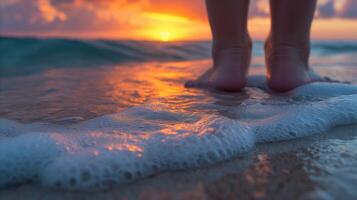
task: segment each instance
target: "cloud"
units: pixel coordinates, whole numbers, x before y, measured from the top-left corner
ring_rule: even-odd
[[[126,29],[132,29],[139,28],[153,22],[147,18],[147,13],[164,13],[173,15],[182,16],[192,21],[202,22],[206,20],[206,13],[203,0],[181,0],[179,1],[157,0],[60,0],[1,0],[0,5],[0,32],[29,32],[33,33],[40,32],[97,32],[99,31],[103,32],[111,30],[122,31]],[[317,9],[317,17],[322,18],[332,18],[336,17],[343,18],[357,18],[357,0],[320,0]],[[269,14],[269,6],[267,0],[251,0],[250,17],[267,17]]]
[[[33,32],[40,31],[70,31],[99,31],[97,30],[105,31],[114,27],[118,28],[121,26],[129,26],[130,19],[134,19],[134,17],[140,9],[137,8],[142,4],[136,3],[133,0],[129,1],[120,0],[114,1],[99,1],[77,0],[31,0],[25,1],[5,0],[0,5],[0,31],[16,32],[19,31],[29,31]]]
[[[267,17],[269,14],[269,4],[267,0],[255,0],[251,2],[250,7],[250,17]]]
[[[355,0],[347,0],[341,7],[341,9],[339,13],[340,18],[341,17],[348,18],[357,18],[357,1]]]
[[[335,2],[333,0],[329,0],[327,1],[322,1],[322,3],[318,5],[317,14],[320,17],[327,18],[334,17],[335,13],[336,13],[335,8]]]

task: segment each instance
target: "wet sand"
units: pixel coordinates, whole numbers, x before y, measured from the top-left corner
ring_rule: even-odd
[[[0,199],[77,199],[356,199],[357,193],[350,188],[357,183],[356,177],[357,159],[356,149],[346,149],[340,148],[348,144],[357,145],[357,126],[350,126],[337,128],[328,133],[313,137],[291,141],[258,145],[257,149],[237,157],[233,160],[204,168],[164,173],[131,183],[127,185],[117,186],[105,191],[67,191],[45,188],[36,184],[28,184],[8,188],[0,191]],[[346,175],[352,177],[348,182],[342,182],[338,174],[332,174],[333,170],[345,171]],[[346,170],[346,161],[351,168]]]
[[[181,171],[163,173],[133,182],[127,185],[117,186],[105,191],[68,191],[46,188],[36,183],[30,183],[11,187],[0,190],[0,199],[149,199],[331,199],[357,199],[357,193],[354,188],[357,183],[357,126],[337,128],[331,132],[308,138],[291,141],[258,145],[256,149],[226,162],[204,168]],[[4,98],[0,98],[2,117],[19,120],[24,122],[43,121],[59,124],[66,123],[74,123],[109,113],[118,112],[124,108],[142,104],[152,97],[161,98],[166,101],[177,101],[177,99],[170,99],[170,95],[180,93],[191,94],[181,87],[183,81],[198,74],[205,67],[209,65],[208,61],[164,64],[155,64],[149,63],[143,66],[126,69],[136,76],[130,77],[138,82],[127,82],[122,78],[125,73],[122,68],[115,69],[110,73],[99,73],[95,70],[86,70],[84,75],[95,74],[98,79],[83,85],[73,85],[68,81],[64,91],[59,90],[53,93],[51,88],[61,88],[64,80],[70,76],[79,76],[84,73],[79,69],[74,69],[70,74],[64,70],[50,70],[41,75],[44,80],[34,76],[3,81],[5,88],[7,84],[12,86],[23,82],[24,90],[34,87],[37,81],[42,84],[45,79],[45,88],[36,87],[30,95],[42,95],[46,92],[46,99],[41,103],[43,110],[38,107],[13,107],[16,103],[26,106],[24,102],[9,101],[10,93]],[[327,75],[333,73],[337,78],[351,76],[348,70],[326,70],[321,68],[321,72]],[[81,112],[78,117],[69,117],[67,112],[81,107]],[[101,102],[109,92],[114,103],[107,106]],[[218,104],[232,104],[238,98],[244,99],[244,97],[238,97],[231,100],[217,101]],[[259,74],[265,71],[261,68],[254,68],[252,74]],[[90,98],[94,96],[90,91],[98,91],[95,95],[103,98]],[[15,98],[25,102],[26,96],[22,98]],[[26,86],[26,81],[35,84]],[[126,96],[135,96],[124,101]],[[26,95],[23,91],[17,94]],[[58,111],[58,106],[64,110]],[[61,101],[54,101],[60,98]]]

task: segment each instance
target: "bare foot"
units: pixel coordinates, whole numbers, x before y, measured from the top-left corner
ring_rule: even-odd
[[[315,82],[326,81],[330,81],[326,78],[322,77],[315,72],[309,68],[308,63],[309,51],[309,47],[298,47],[286,45],[274,46],[270,43],[269,38],[265,45],[265,50],[267,70],[267,76],[268,86],[273,90],[280,92],[284,92],[289,91],[295,88],[308,83]]]
[[[199,77],[195,80],[186,82],[185,87],[209,88],[224,91],[239,91],[245,87],[246,83],[246,78],[251,57],[251,43],[249,40],[249,44],[244,47],[239,47],[229,48],[221,50],[214,52],[213,56],[214,66]]]

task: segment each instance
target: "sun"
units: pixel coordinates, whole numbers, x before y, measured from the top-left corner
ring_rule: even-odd
[[[165,13],[145,12],[140,16],[140,24],[142,24],[139,29],[135,29],[133,36],[137,38],[148,40],[164,42],[174,42],[193,39],[200,38],[204,35],[209,35],[209,29],[207,24],[200,21],[196,21],[192,19],[182,16],[174,15]]]
[[[159,37],[162,42],[167,42],[171,40],[172,40],[172,35],[170,31],[162,31],[160,32],[159,33]]]
[[[146,23],[144,28],[141,32],[142,37],[147,38],[153,40],[164,42],[176,41],[187,37],[188,35],[186,27],[191,27],[191,21],[185,17],[166,14],[160,13],[145,13],[145,19]]]
[[[144,36],[153,40],[164,42],[167,42],[176,41],[186,37],[187,35],[185,32],[185,30],[181,28],[174,24],[155,24],[151,27],[142,32]]]

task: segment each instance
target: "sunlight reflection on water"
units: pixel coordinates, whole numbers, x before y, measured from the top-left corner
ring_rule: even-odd
[[[89,153],[95,157],[100,157],[104,153],[112,153],[124,151],[141,158],[146,151],[140,146],[133,143],[139,140],[146,141],[152,136],[143,132],[143,126],[149,133],[149,128],[155,130],[159,125],[168,124],[167,128],[160,129],[158,135],[181,137],[187,137],[191,134],[190,123],[198,121],[190,115],[201,114],[214,114],[224,116],[228,118],[239,118],[242,122],[258,120],[267,116],[259,115],[264,104],[281,105],[281,109],[275,109],[277,113],[285,109],[284,105],[302,103],[307,99],[290,98],[277,95],[275,96],[255,88],[246,88],[242,93],[229,93],[192,89],[186,89],[182,86],[187,79],[191,79],[210,66],[211,62],[206,60],[198,61],[176,62],[153,62],[131,63],[114,66],[105,66],[93,68],[52,69],[33,75],[20,77],[2,78],[0,87],[2,95],[0,97],[0,116],[5,118],[18,120],[24,122],[46,122],[69,125],[107,114],[117,113],[132,107],[144,104],[155,104],[152,109],[164,107],[167,111],[180,114],[176,115],[169,115],[162,111],[156,115],[153,111],[149,117],[145,115],[145,111],[132,114],[129,111],[122,115],[112,116],[115,120],[120,121],[123,129],[128,128],[131,132],[125,135],[125,140],[110,141],[104,145],[102,149],[95,149]],[[310,170],[316,168],[318,172],[335,173],[341,166],[330,165],[331,160],[335,162],[352,163],[345,168],[346,173],[341,172],[341,177],[336,177],[342,184],[356,182],[344,177],[353,174],[356,163],[347,161],[355,158],[355,148],[351,146],[357,143],[354,136],[350,142],[330,141],[323,143],[318,142],[317,148],[309,147],[297,155],[293,152],[288,159],[303,166],[300,171],[308,182],[321,178],[323,183],[329,184],[335,180],[335,176],[321,176]],[[263,153],[257,157],[258,161],[257,166],[251,166],[242,176],[247,183],[258,188],[253,195],[257,198],[266,196],[269,185],[275,178],[271,173],[275,170],[280,173],[282,164],[278,165],[277,169],[272,168],[277,164],[272,162],[276,157]],[[355,68],[338,66],[318,67],[318,71],[325,75],[330,75],[338,79],[350,81],[357,84]],[[82,146],[96,147],[102,140],[108,140],[107,135],[114,138],[124,132],[120,130],[105,133],[93,131],[87,133],[93,140],[83,142]],[[261,63],[261,58],[255,58],[249,74],[264,74],[264,69]],[[249,113],[242,109],[241,113],[233,109],[239,106],[244,108],[252,104],[256,107]],[[210,127],[204,130],[206,135],[211,133]],[[68,146],[67,152],[75,151]],[[200,132],[196,130],[195,134],[200,137]],[[339,159],[341,154],[348,157]],[[132,122],[137,123],[134,130]],[[351,189],[347,188],[348,191],[355,195]],[[255,118],[249,118],[249,114]],[[329,157],[337,157],[335,160]]]

